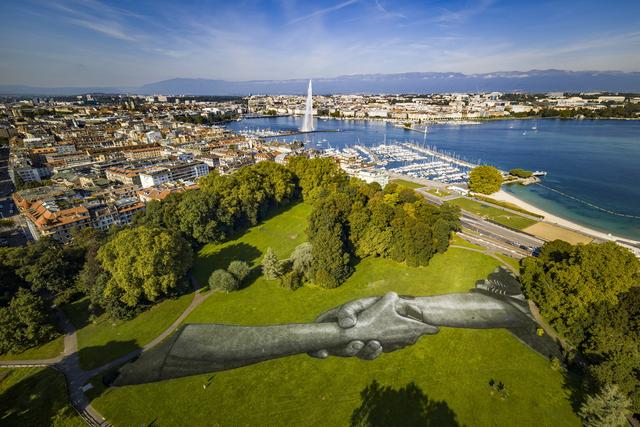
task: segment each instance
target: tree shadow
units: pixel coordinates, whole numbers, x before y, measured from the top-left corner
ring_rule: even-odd
[[[65,380],[62,374],[50,368],[45,368],[29,375],[25,368],[17,368],[12,370],[4,370],[0,375],[0,390],[4,390],[0,395],[0,424],[4,426],[42,426],[53,425],[54,419],[56,425],[78,425],[82,423],[69,403]]]
[[[394,389],[389,386],[382,386],[375,380],[361,392],[361,405],[352,412],[350,423],[351,427],[382,427],[398,425],[407,426],[459,426],[456,415],[445,401],[438,401],[430,399],[413,381],[400,389]]]
[[[589,390],[588,382],[584,371],[578,367],[570,364],[563,373],[563,389],[569,393],[569,397],[572,408],[575,413],[578,413],[587,396],[588,392],[596,390]]]
[[[89,309],[90,303],[90,298],[86,297],[66,304],[60,307],[69,321],[71,322],[76,329],[80,329],[86,326],[90,323],[90,318],[91,310]]]
[[[259,264],[258,266],[252,268],[246,278],[243,280],[238,289],[243,289],[248,287],[252,285],[262,274],[262,268]]]
[[[136,351],[140,351],[142,349],[135,340],[119,341],[114,341],[112,340],[100,346],[93,346],[80,348],[77,353],[82,367],[86,369],[94,369],[112,361]]]
[[[228,267],[230,262],[237,260],[246,262],[251,265],[255,260],[262,256],[262,252],[255,246],[242,242],[222,247],[218,252],[208,254],[204,257],[207,264],[210,268],[209,274],[217,269],[225,269]]]

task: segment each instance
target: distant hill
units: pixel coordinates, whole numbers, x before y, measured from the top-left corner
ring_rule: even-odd
[[[544,70],[516,71],[473,74],[430,72],[419,72],[392,74],[366,74],[342,76],[330,78],[314,78],[314,93],[321,94],[346,93],[426,93],[494,91],[507,92],[550,92],[554,91],[571,92],[597,91],[620,92],[640,92],[640,72],[598,71],[568,71],[567,70]],[[276,80],[232,81],[207,79],[177,78],[148,84],[135,88],[98,87],[84,88],[80,87],[42,88],[26,86],[0,86],[0,94],[19,94],[64,95],[88,93],[121,93],[183,95],[237,95],[260,94],[303,94],[306,90],[306,79]]]
[[[24,85],[0,85],[0,95],[21,95],[44,96],[51,96],[55,95],[60,96],[77,95],[91,93],[104,93],[108,94],[131,93],[139,88],[96,87],[40,87]]]

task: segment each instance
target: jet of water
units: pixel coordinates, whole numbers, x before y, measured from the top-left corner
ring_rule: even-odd
[[[314,131],[313,114],[312,89],[312,82],[313,81],[309,80],[306,103],[305,108],[305,113],[302,127],[300,130],[303,132],[310,132]]]

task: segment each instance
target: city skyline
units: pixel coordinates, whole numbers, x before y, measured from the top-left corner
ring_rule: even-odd
[[[638,30],[640,5],[635,4],[584,2],[580,8],[566,8],[556,2],[515,5],[497,1],[467,2],[401,2],[352,0],[306,3],[289,1],[233,3],[207,2],[185,5],[174,5],[163,2],[127,2],[88,0],[7,2],[0,7],[5,17],[0,49],[6,60],[0,64],[0,84],[19,84],[39,86],[119,85],[127,86],[180,77],[237,80],[304,78],[376,73],[398,73],[416,71],[482,73],[500,71],[554,68],[574,70],[610,70],[635,71],[640,69],[640,34]]]

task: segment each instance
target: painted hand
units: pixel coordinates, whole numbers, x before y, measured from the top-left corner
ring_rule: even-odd
[[[355,356],[365,360],[371,360],[377,358],[381,353],[394,351],[415,343],[420,336],[427,334],[434,334],[438,332],[437,328],[422,322],[422,317],[419,308],[413,306],[410,299],[400,297],[395,293],[391,292],[382,297],[370,297],[352,301],[323,313],[315,321],[319,323],[328,322],[336,322],[353,338],[345,347],[325,349],[310,353],[312,357],[325,358],[331,355],[345,357]]]

